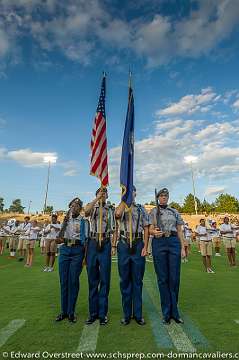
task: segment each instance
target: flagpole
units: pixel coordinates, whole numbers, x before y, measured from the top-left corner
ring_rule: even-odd
[[[100,216],[99,223],[99,245],[101,249],[102,241],[102,229],[103,213],[103,209],[102,198],[100,199],[99,216]],[[103,71],[103,77],[106,77],[106,73],[107,72]],[[101,184],[101,189],[102,191],[104,187],[102,183]]]
[[[129,209],[129,228],[130,244],[130,248],[132,248],[133,237],[132,232],[132,203]],[[129,88],[132,88],[132,72],[130,68],[129,69]],[[130,92],[129,95],[130,97]]]
[[[132,72],[129,68],[129,88],[132,88]]]
[[[103,76],[101,84],[101,89],[93,127],[91,141],[90,145],[91,149],[91,163],[90,174],[99,178],[101,182],[100,192],[109,184],[108,175],[108,170],[107,149],[106,126],[105,106],[106,80],[106,73],[104,70],[102,73]],[[99,212],[99,226],[97,230],[97,237],[99,235],[99,246],[103,245],[102,244],[102,233],[103,211],[103,201],[101,197],[98,202]],[[99,133],[99,129],[102,129],[105,124],[105,129],[103,134]],[[101,143],[99,140],[103,136],[105,137],[105,141]],[[99,160],[97,156],[100,152],[101,157]],[[97,223],[98,226],[98,220]]]
[[[100,209],[99,214],[100,217],[99,222],[99,245],[101,248],[102,240],[102,223],[103,213],[102,215],[103,211],[102,211],[103,209],[102,198],[100,198],[100,206],[99,211]],[[101,183],[101,190],[103,190],[103,186]]]
[[[129,227],[130,243],[130,248],[132,248],[133,237],[132,234],[132,204],[129,209]]]

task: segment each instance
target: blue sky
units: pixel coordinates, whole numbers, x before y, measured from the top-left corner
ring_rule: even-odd
[[[135,100],[135,182],[138,189],[138,201],[147,202],[153,199],[154,188],[166,186],[171,190],[171,200],[182,202],[183,198],[192,190],[189,167],[183,160],[186,155],[198,156],[195,166],[197,196],[212,201],[220,192],[228,192],[238,197],[239,144],[239,99],[238,72],[239,44],[238,40],[239,4],[233,0],[189,1],[138,1],[136,6],[133,1],[91,1],[72,0],[65,2],[53,0],[0,0],[0,162],[1,166],[0,193],[8,207],[14,198],[21,198],[25,207],[31,199],[33,210],[40,210],[43,206],[47,169],[42,160],[47,153],[58,155],[57,163],[52,166],[48,202],[55,209],[64,209],[72,196],[78,195],[86,202],[93,198],[99,180],[89,175],[89,145],[93,120],[98,100],[102,70],[107,71],[107,95],[106,100],[108,151],[110,167],[110,199],[117,203],[120,197],[119,171],[122,140],[127,104],[128,69],[132,68]]]

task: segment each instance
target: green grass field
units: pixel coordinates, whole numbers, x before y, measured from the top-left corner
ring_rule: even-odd
[[[239,350],[239,320],[239,293],[239,268],[229,268],[224,252],[222,257],[213,257],[213,264],[216,274],[208,274],[203,271],[200,255],[194,246],[188,264],[182,264],[181,286],[180,295],[180,309],[186,324],[165,326],[160,323],[161,315],[158,290],[152,262],[147,262],[144,284],[144,316],[147,322],[146,326],[140,327],[133,320],[127,328],[119,324],[122,314],[117,263],[113,262],[110,298],[109,324],[104,327],[100,327],[97,340],[96,352],[148,352],[189,351],[193,346],[194,350],[210,352],[215,351],[235,352]],[[0,359],[3,352],[17,351],[28,352],[46,351],[53,352],[75,352],[84,341],[81,334],[85,331],[91,331],[85,334],[88,343],[96,330],[94,325],[91,330],[86,329],[84,322],[88,314],[88,292],[85,267],[81,276],[81,287],[76,310],[78,322],[72,326],[66,321],[59,323],[54,323],[54,318],[60,312],[59,283],[57,265],[53,273],[45,273],[41,272],[44,261],[44,257],[39,254],[38,247],[32,268],[24,268],[23,263],[8,259],[6,252],[0,259]],[[25,323],[1,346],[1,337],[8,324],[14,319],[24,319]]]

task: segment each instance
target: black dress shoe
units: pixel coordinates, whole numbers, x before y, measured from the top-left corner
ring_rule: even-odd
[[[124,325],[128,325],[130,323],[130,319],[123,318],[122,320],[121,318],[121,324]]]
[[[90,325],[94,323],[97,319],[99,317],[96,317],[90,316],[85,322],[86,325]]]
[[[68,317],[68,321],[71,323],[76,323],[77,321],[77,319],[75,315],[69,315]]]
[[[142,326],[147,324],[146,323],[144,319],[144,318],[139,319],[135,318],[135,320],[137,323],[138,324]]]
[[[66,314],[62,314],[62,313],[58,315],[55,320],[57,322],[59,322],[67,318],[68,316]]]
[[[183,319],[179,318],[173,318],[174,321],[178,324],[184,324],[184,323]]]
[[[107,325],[108,321],[108,318],[105,316],[104,318],[100,318],[99,321],[100,325]]]
[[[164,325],[169,325],[170,323],[170,319],[165,318],[167,319],[164,318],[162,322],[163,322]]]

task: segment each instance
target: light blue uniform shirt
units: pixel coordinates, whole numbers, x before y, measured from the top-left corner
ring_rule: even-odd
[[[89,232],[89,230],[88,221],[84,219],[80,214],[77,218],[75,218],[71,217],[68,222],[66,228],[64,235],[64,238],[73,241],[78,241],[83,240],[84,242],[84,239],[80,239],[80,235],[81,221],[84,221],[85,223],[85,237],[88,238]]]
[[[149,225],[149,219],[148,214],[144,207],[144,206],[133,204],[132,207],[132,231],[135,235],[136,231],[138,231],[138,233],[142,233],[145,227]],[[129,221],[129,212],[125,211],[122,216],[120,220],[120,230],[126,232],[124,231],[129,232],[129,226],[130,228]],[[138,218],[140,215],[138,229],[136,229],[137,227]]]
[[[177,231],[177,225],[181,225],[185,224],[181,216],[177,210],[169,207],[165,208],[160,208],[160,220],[159,224],[161,225],[161,231],[166,232]],[[151,210],[149,217],[149,224],[154,226],[157,227],[157,207]]]
[[[103,234],[106,233],[113,233],[115,229],[115,218],[114,211],[111,207],[106,204],[104,204],[102,208],[102,226],[101,231]],[[97,203],[93,209],[90,215],[91,231],[94,233],[99,233],[100,225],[100,208],[98,204]]]

